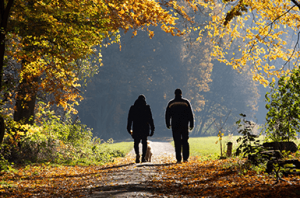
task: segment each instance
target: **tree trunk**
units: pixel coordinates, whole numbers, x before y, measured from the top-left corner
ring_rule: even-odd
[[[14,120],[17,121],[21,121],[25,123],[23,124],[33,124],[34,122],[34,111],[36,99],[36,90],[33,84],[38,79],[34,79],[33,82],[26,82],[26,80],[22,80],[24,81],[19,84],[19,86],[16,101],[14,115]]]
[[[5,123],[3,117],[0,117],[0,143],[2,143],[4,137],[5,127]]]
[[[7,28],[8,21],[11,7],[13,6],[14,0],[8,0],[6,4],[6,8],[5,5],[4,0],[0,1],[0,92],[2,89],[2,80],[4,63],[5,45],[5,39]],[[4,120],[2,116],[1,115],[0,136],[0,144],[2,143],[5,131],[4,122]]]
[[[38,79],[39,78],[35,77],[31,80],[27,80],[25,77],[19,85],[18,84],[18,89],[17,91],[15,107],[14,112],[14,120],[18,122],[20,122],[24,124],[33,124],[34,122],[34,113],[36,98],[36,86]],[[24,60],[22,63],[22,69],[27,66],[25,61]]]

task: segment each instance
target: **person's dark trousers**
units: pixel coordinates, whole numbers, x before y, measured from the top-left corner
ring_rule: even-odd
[[[142,155],[142,159],[144,159],[146,154],[147,148],[147,137],[143,137],[145,138],[134,138],[134,148],[136,155],[139,155],[139,144],[142,139],[142,153],[143,151]]]
[[[189,137],[188,129],[179,130],[173,129],[173,136],[175,147],[176,158],[177,162],[181,162],[182,158],[183,157],[183,160],[186,161],[188,160],[189,156],[189,145],[188,141]],[[181,156],[181,148],[182,150],[182,154],[183,156]]]

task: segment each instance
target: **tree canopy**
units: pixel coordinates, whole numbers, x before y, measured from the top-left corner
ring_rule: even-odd
[[[18,0],[5,0],[0,2],[1,19],[0,24],[0,74],[4,73],[5,84],[0,78],[0,86],[2,93],[2,102],[7,101],[14,103],[13,116],[15,121],[23,121],[27,123],[33,123],[35,105],[37,100],[45,100],[51,104],[56,104],[70,110],[77,111],[74,107],[82,97],[81,86],[87,78],[96,73],[101,63],[101,47],[110,45],[115,42],[120,43],[119,31],[133,29],[133,37],[139,31],[147,31],[151,39],[155,33],[148,27],[160,25],[164,31],[173,35],[179,35],[183,33],[175,25],[176,17],[169,11],[161,7],[161,3],[150,0],[122,0],[114,1],[104,0],[66,1],[62,0],[52,1],[45,0],[39,1],[28,0],[24,1]],[[170,1],[164,5],[168,7],[174,5]]]
[[[212,15],[212,21],[208,23],[206,27],[208,34],[215,43],[213,56],[217,57],[220,61],[232,66],[235,70],[250,65],[253,76],[253,80],[259,81],[263,85],[267,86],[270,80],[274,81],[285,73],[290,73],[291,68],[299,66],[299,50],[297,46],[299,38],[299,4],[295,1],[281,1],[277,0],[273,1],[241,0],[237,1],[225,1],[221,4],[210,0],[209,6],[213,10],[217,7],[222,8],[224,12],[219,12]],[[243,41],[242,45],[237,46],[239,53],[233,51],[235,40]],[[224,41],[224,47],[219,47]],[[223,38],[229,38],[227,41]]]
[[[100,52],[96,50],[95,46],[108,45],[119,40],[118,32],[120,28],[126,30],[131,29],[135,30],[134,35],[138,29],[140,30],[147,29],[151,38],[154,33],[147,27],[153,25],[162,24],[162,28],[169,32],[173,32],[175,22],[175,18],[168,12],[161,8],[157,2],[153,1],[104,1],[100,0],[96,1],[38,1],[15,1],[12,8],[10,20],[8,20],[8,25],[6,35],[12,39],[11,46],[6,52],[18,62],[24,62],[20,71],[20,80],[25,79],[30,82],[36,77],[40,79],[33,84],[34,88],[54,95],[53,101],[65,107],[67,101],[73,101],[80,96],[77,87],[80,86],[79,81],[79,77],[89,71],[96,71],[90,63],[83,64],[78,61],[89,59],[91,55],[101,58]]]
[[[111,1],[105,0],[83,1],[31,1],[8,0],[1,2],[1,41],[1,52],[0,71],[9,76],[14,76],[16,85],[8,90],[9,94],[5,94],[4,100],[15,100],[14,120],[30,123],[34,114],[35,103],[37,96],[54,104],[76,111],[73,104],[78,104],[78,100],[82,99],[81,85],[90,77],[98,71],[98,67],[101,66],[101,47],[110,45],[115,42],[120,43],[119,31],[133,29],[133,37],[140,31],[147,31],[151,39],[155,33],[148,27],[160,25],[163,30],[174,35],[179,35],[183,33],[175,27],[175,18],[171,12],[161,7],[160,3],[151,0],[143,1]],[[8,81],[12,81],[11,77],[3,76]],[[172,6],[172,3],[166,3],[165,6]],[[7,89],[0,84],[2,91]],[[7,71],[12,71],[17,75],[13,75]],[[14,65],[13,69],[7,65]]]
[[[29,101],[34,101],[37,93],[46,97],[54,104],[60,105],[66,108],[70,102],[75,105],[81,98],[80,88],[84,79],[96,73],[101,63],[101,47],[110,45],[115,42],[120,43],[120,30],[126,32],[131,29],[135,37],[138,31],[146,31],[151,39],[154,35],[153,26],[160,25],[162,30],[175,36],[183,36],[185,42],[189,40],[194,42],[190,50],[201,50],[205,56],[196,58],[191,51],[186,50],[181,53],[189,55],[181,58],[189,64],[198,61],[199,68],[189,68],[191,74],[187,80],[188,86],[197,85],[188,93],[200,112],[205,102],[202,92],[208,92],[210,88],[212,67],[212,61],[217,60],[228,65],[239,71],[252,76],[253,80],[258,81],[267,87],[270,77],[277,77],[290,72],[289,66],[293,67],[298,65],[297,33],[298,5],[296,1],[256,1],[252,0],[226,1],[195,1],[183,0],[179,1],[167,0],[160,1],[146,0],[119,0],[65,1],[60,0],[56,1],[6,0],[1,2],[1,50],[0,71],[7,70],[8,60],[17,65],[16,69],[18,85],[12,91],[16,97],[16,111],[29,105]],[[246,73],[244,69],[250,70],[251,74]],[[195,37],[191,32],[198,33]],[[202,43],[197,45],[196,41]]]

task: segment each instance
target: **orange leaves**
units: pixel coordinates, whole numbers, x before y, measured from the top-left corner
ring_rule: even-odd
[[[149,33],[149,38],[152,39],[154,35],[154,31],[152,31],[147,28],[147,30]]]
[[[120,41],[119,29],[123,29],[126,33],[129,29],[133,29],[133,36],[136,36],[138,30],[146,30],[150,38],[154,37],[154,32],[148,27],[153,26],[161,25],[163,30],[174,35],[180,36],[184,33],[174,26],[177,19],[174,15],[174,11],[169,11],[169,7],[174,7],[186,17],[184,7],[176,5],[175,1],[169,4],[167,10],[160,2],[153,0],[104,0],[80,1],[76,0],[68,1],[39,1],[32,3],[26,1],[16,0],[11,15],[10,25],[11,38],[12,42],[8,52],[17,62],[25,61],[26,63],[22,68],[20,81],[25,80],[31,81],[34,77],[38,79],[39,83],[35,89],[49,95],[53,95],[55,100],[50,102],[65,106],[69,102],[73,102],[78,99],[81,99],[78,87],[80,86],[79,82],[83,82],[89,77],[96,73],[99,66],[101,66],[101,53],[95,52],[95,46],[103,47]],[[104,39],[107,43],[103,44]]]
[[[169,27],[174,26],[177,18],[173,17],[171,13],[162,8],[158,2],[151,0],[129,0],[127,1],[105,1],[109,9],[109,14],[108,16],[113,28],[122,28],[126,32],[130,29],[144,29],[146,28],[149,33],[149,37],[152,38],[154,34],[147,28],[150,26],[156,26],[160,23]]]
[[[199,158],[192,158],[189,163],[176,164],[169,166],[160,166],[159,169],[160,174],[153,179],[153,187],[158,188],[163,195],[168,196],[174,196],[178,195],[186,197],[197,197],[201,196],[208,197],[262,197],[270,196],[273,197],[288,196],[292,196],[294,192],[291,192],[288,184],[284,182],[275,187],[278,190],[273,190],[274,178],[263,175],[258,175],[254,172],[250,171],[244,175],[240,175],[237,169],[232,165],[236,163],[236,159],[232,159],[208,161],[199,161]],[[300,187],[300,180],[289,178],[284,178],[288,180],[293,180],[293,188]],[[226,164],[231,164],[228,169],[223,166]]]
[[[13,197],[30,197],[34,196],[45,197],[53,197],[57,196],[64,197],[85,197],[89,194],[96,194],[105,191],[113,190],[121,195],[126,188],[126,193],[130,193],[128,190],[134,185],[136,190],[135,194],[140,193],[152,192],[151,197],[174,197],[178,196],[183,197],[299,197],[300,180],[299,176],[284,178],[291,183],[284,182],[274,185],[274,178],[264,175],[259,175],[252,170],[240,175],[239,168],[243,162],[236,158],[221,160],[200,161],[201,157],[192,157],[188,163],[174,164],[174,156],[162,158],[162,163],[154,163],[149,166],[141,164],[131,164],[135,161],[133,157],[128,156],[124,158],[117,158],[114,163],[103,166],[50,166],[47,164],[41,164],[37,166],[29,166],[20,168],[13,172],[2,174],[0,178],[3,182],[0,183],[0,189],[1,195]]]
[[[65,166],[58,166],[58,167],[42,164],[38,166],[30,166],[18,169],[15,173],[5,174],[1,179],[5,178],[5,182],[0,185],[0,191],[5,195],[20,197],[30,197],[36,195],[44,197],[49,197],[57,195],[61,196],[74,197],[83,196],[86,192],[87,187],[96,183],[101,179],[101,173],[107,171],[101,171],[97,170],[95,166],[83,167],[73,166],[75,167]],[[11,188],[6,187],[11,185]]]

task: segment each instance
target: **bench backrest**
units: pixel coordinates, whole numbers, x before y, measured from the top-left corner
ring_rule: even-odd
[[[268,143],[263,143],[263,147],[271,150],[278,150],[282,151],[283,150],[292,152],[296,152],[298,150],[297,145],[293,142],[266,142]]]

